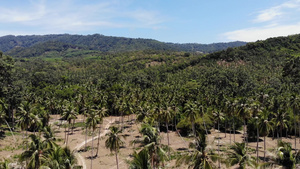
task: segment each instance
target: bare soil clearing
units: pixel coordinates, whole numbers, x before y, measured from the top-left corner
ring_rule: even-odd
[[[105,141],[107,138],[105,135],[108,131],[109,126],[121,126],[120,117],[113,116],[115,117],[108,117],[104,118],[101,130],[101,137],[98,157],[93,158],[92,167],[96,169],[100,168],[113,169],[117,168],[116,166],[115,155],[105,148]],[[124,117],[124,129],[122,135],[126,137],[124,140],[126,145],[120,149],[119,156],[119,166],[121,169],[128,168],[126,161],[131,159],[131,156],[136,148],[141,149],[139,144],[134,145],[130,144],[132,140],[140,138],[139,129],[140,125],[135,123],[133,115],[129,117]],[[77,127],[72,134],[69,135],[69,139],[68,146],[73,150],[77,151],[76,156],[78,160],[78,164],[83,166],[83,169],[90,168],[92,153],[91,155],[92,139],[91,132],[89,131],[87,147],[89,147],[88,151],[82,151],[85,147],[85,127]],[[15,155],[22,153],[26,147],[23,141],[23,135],[25,132],[16,131],[19,132],[15,135],[16,143],[11,135],[0,138],[0,159],[6,158],[7,159],[11,158]],[[220,138],[220,146],[223,151],[230,145],[230,136],[231,138],[231,144],[233,144],[233,134],[227,133],[225,138],[225,133],[220,133],[216,130],[211,129],[211,134],[208,135],[208,147],[217,149],[218,139],[216,138]],[[170,142],[170,146],[174,152],[183,152],[187,150],[189,143],[194,139],[190,138],[182,138],[174,131],[169,131]],[[61,124],[57,116],[51,116],[51,123],[56,132],[56,137],[62,141],[57,142],[61,145],[64,145],[65,129],[55,124]],[[277,140],[272,140],[272,138],[268,137],[266,142],[267,150],[275,148],[277,144]],[[94,135],[93,155],[96,155],[97,144],[98,128]],[[263,157],[263,138],[260,138],[259,147],[259,155],[262,160]],[[165,168],[175,168],[175,160],[171,160],[165,164]],[[162,139],[160,143],[167,145],[167,136],[166,132],[161,132]],[[243,140],[242,134],[235,134],[235,142],[242,142]],[[292,143],[292,147],[294,148],[294,139],[290,138],[283,138],[284,141]],[[250,142],[249,147],[254,150],[256,149],[256,142]],[[83,116],[78,116],[77,122],[83,122]],[[252,151],[252,155],[256,156],[255,151]],[[297,139],[297,144],[299,144],[299,139]],[[223,164],[221,168],[226,168]],[[186,166],[181,166],[179,168],[183,168]],[[29,131],[27,135],[31,134]]]

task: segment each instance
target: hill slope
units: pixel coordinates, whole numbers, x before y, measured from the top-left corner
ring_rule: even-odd
[[[198,44],[194,43],[188,44],[183,44],[165,43],[150,39],[136,39],[132,38],[116,37],[106,36],[97,34],[91,35],[77,35],[61,34],[57,35],[48,35],[14,36],[10,35],[8,36],[0,37],[0,50],[12,56],[25,57],[39,56],[39,54],[43,54],[42,48],[45,52],[53,50],[53,43],[48,49],[48,42],[60,42],[54,46],[58,47],[60,45],[68,46],[69,45],[73,46],[75,45],[90,50],[95,50],[105,52],[123,52],[127,51],[150,50],[159,50],[195,52],[198,51],[198,52],[209,53],[225,49],[229,47],[234,47],[241,46],[247,44],[244,42],[219,43],[211,44]],[[38,50],[41,52],[35,53],[31,53],[28,51],[36,51]]]

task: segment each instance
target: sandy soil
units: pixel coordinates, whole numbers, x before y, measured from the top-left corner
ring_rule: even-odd
[[[103,120],[103,123],[101,129],[101,137],[99,149],[99,155],[95,158],[93,158],[92,164],[92,168],[96,169],[100,168],[111,169],[117,169],[116,164],[115,155],[105,148],[105,141],[107,138],[105,135],[108,131],[109,126],[120,126],[120,117],[108,117]],[[74,133],[69,135],[69,139],[68,146],[76,152],[76,156],[78,160],[78,164],[83,166],[83,169],[91,168],[92,146],[92,139],[91,132],[89,132],[87,147],[90,147],[88,151],[77,151],[79,150],[83,150],[85,146],[85,132],[84,128],[74,128]],[[133,116],[124,118],[124,126],[125,128],[122,134],[126,137],[124,147],[121,148],[119,154],[119,168],[122,169],[128,168],[126,161],[130,160],[130,156],[139,145],[131,145],[130,142],[136,138],[140,137],[139,130],[140,125],[136,124]],[[17,154],[19,154],[24,151],[21,147],[25,148],[23,142],[23,134],[26,132],[16,131],[20,134],[15,135],[15,142],[12,136],[9,136],[0,138],[0,160],[4,158],[10,158]],[[233,134],[227,133],[225,138],[225,133],[220,133],[216,130],[212,130],[208,137],[208,146],[212,148],[217,148],[218,140],[217,138],[220,138],[221,151],[227,148],[230,144],[230,136],[231,138],[231,144],[233,144]],[[170,147],[175,151],[181,151],[187,148],[189,143],[192,139],[179,137],[177,133],[173,131],[169,131],[170,141]],[[58,121],[58,116],[51,116],[51,123],[56,131],[56,138],[63,140],[57,143],[64,145],[65,132],[63,128],[59,128],[56,124],[61,124]],[[268,149],[275,148],[278,140],[272,140],[272,138],[267,138],[266,144]],[[96,153],[97,145],[98,128],[94,134],[93,157]],[[259,147],[259,155],[262,160],[263,157],[263,138],[260,138]],[[165,132],[161,132],[162,139],[160,143],[167,145],[167,135]],[[235,134],[235,141],[242,142],[243,139],[242,134]],[[166,163],[166,168],[174,168],[175,160]],[[294,149],[294,139],[288,138],[283,138],[283,141],[292,143]],[[256,149],[256,142],[249,143],[249,147],[255,150]],[[76,122],[81,122],[84,120],[82,116],[79,116]],[[252,156],[257,156],[254,150]],[[185,166],[181,166],[177,168],[185,168]],[[221,168],[226,168],[223,164]],[[296,143],[299,144],[299,138]]]

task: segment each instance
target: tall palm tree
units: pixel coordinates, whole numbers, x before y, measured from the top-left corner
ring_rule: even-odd
[[[216,120],[217,120],[218,132],[218,154],[220,157],[220,121],[224,119],[224,115],[221,111],[216,108],[212,108],[211,111],[214,113],[212,113]],[[220,160],[218,160],[218,163],[220,169]]]
[[[120,147],[124,145],[125,143],[125,142],[121,140],[120,133],[123,131],[121,130],[117,127],[113,126],[110,127],[110,132],[105,135],[108,136],[107,140],[105,142],[105,147],[111,150],[109,151],[111,152],[115,152],[116,159],[117,169],[119,169],[118,156],[118,154]]]
[[[266,111],[268,110],[264,110],[259,114],[258,123],[258,127],[260,135],[264,137],[264,162],[266,159],[265,160],[266,155],[266,137],[273,128],[272,129],[272,125],[269,119],[270,112]]]
[[[68,133],[66,139],[66,146],[68,143],[68,139],[70,132],[70,128],[72,128],[72,132],[73,134],[73,129],[75,120],[77,117],[77,112],[75,112],[75,109],[71,103],[67,103],[66,108],[65,106],[64,111],[62,115],[62,119],[66,120],[67,121],[69,126]],[[72,119],[73,121],[73,127],[71,127]]]
[[[171,107],[169,107],[165,106],[164,110],[161,112],[161,114],[162,112],[161,117],[165,122],[166,127],[167,131],[167,135],[168,147],[170,147],[169,134],[169,122],[173,117],[173,111]],[[168,155],[170,159],[170,151],[168,151]]]
[[[91,151],[92,149],[91,154],[91,168],[92,168],[93,152],[94,146],[93,148],[94,136],[94,132],[96,128],[98,123],[100,123],[100,119],[101,120],[98,115],[96,111],[93,108],[92,110],[89,114],[86,120],[86,123],[89,129],[93,128],[92,129],[92,146]]]
[[[286,128],[287,128],[288,118],[288,112],[287,112],[283,110],[278,110],[277,112],[273,112],[273,114],[274,118],[271,120],[273,125],[277,128],[277,137],[279,134],[280,131],[280,140],[282,137],[283,133],[283,129]],[[278,129],[279,126],[279,131]]]
[[[184,109],[184,111],[185,115],[191,123],[192,125],[192,130],[194,137],[196,137],[195,124],[195,122],[198,117],[198,111],[196,106],[195,103],[191,102],[193,101],[189,101],[185,104]]]
[[[99,127],[98,138],[97,147],[97,151],[95,156],[96,156],[97,158],[99,149],[100,143],[100,138],[101,132],[100,128],[101,130],[101,125],[103,121],[103,119],[106,115],[107,109],[104,107],[103,106],[100,110],[96,110],[97,115],[99,119]]]
[[[297,120],[296,116],[299,114],[300,106],[300,99],[298,95],[292,95],[291,99],[290,100],[291,107],[293,112],[294,118],[294,129],[295,139],[294,143],[295,147],[295,152],[297,152],[296,140],[297,138],[297,133],[296,118]]]

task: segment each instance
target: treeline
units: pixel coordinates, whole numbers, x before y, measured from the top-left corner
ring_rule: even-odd
[[[58,55],[61,49],[67,50],[67,49],[92,50],[104,52],[126,52],[131,51],[152,50],[171,51],[175,51],[198,52],[209,53],[225,49],[229,47],[234,47],[241,46],[247,44],[244,42],[219,43],[211,44],[183,44],[165,43],[150,39],[114,37],[101,35],[97,34],[84,36],[82,35],[77,35],[62,34],[58,35],[45,35],[41,36],[37,35],[27,36],[8,36],[0,37],[0,49],[8,55],[16,57],[37,57],[49,52],[57,52],[54,54]]]

